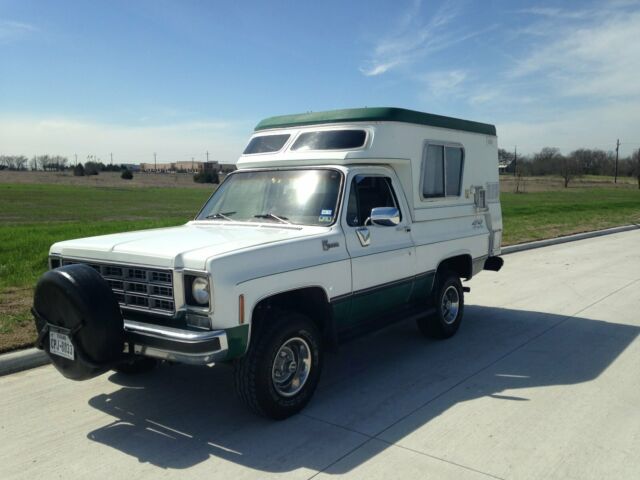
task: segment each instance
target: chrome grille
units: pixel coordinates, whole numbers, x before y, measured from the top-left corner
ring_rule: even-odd
[[[173,314],[175,310],[173,291],[173,279],[171,270],[151,269],[133,266],[95,263],[63,259],[62,265],[84,264],[93,268],[106,280],[122,308],[141,309],[166,314]]]

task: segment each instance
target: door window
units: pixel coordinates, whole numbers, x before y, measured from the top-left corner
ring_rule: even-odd
[[[347,206],[347,224],[350,226],[363,226],[370,216],[372,208],[383,207],[394,207],[400,210],[398,202],[392,187],[390,178],[382,176],[372,176],[358,175],[353,178]]]

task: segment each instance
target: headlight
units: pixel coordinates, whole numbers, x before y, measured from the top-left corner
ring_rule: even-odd
[[[191,290],[192,296],[196,303],[203,306],[208,305],[210,297],[209,284],[208,279],[201,277],[196,277],[193,281]]]

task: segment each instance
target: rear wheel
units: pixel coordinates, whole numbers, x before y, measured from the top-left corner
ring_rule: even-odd
[[[322,355],[320,341],[320,334],[315,324],[306,316],[293,312],[283,312],[264,319],[255,328],[248,352],[235,363],[235,383],[237,394],[244,403],[256,413],[275,419],[284,419],[302,410],[310,400],[317,386],[322,366]]]
[[[451,337],[456,333],[462,321],[464,310],[464,293],[460,279],[456,273],[450,270],[446,270],[438,274],[436,287],[431,302],[432,306],[435,307],[435,312],[429,316],[418,318],[417,324],[421,332],[428,337],[442,339]]]

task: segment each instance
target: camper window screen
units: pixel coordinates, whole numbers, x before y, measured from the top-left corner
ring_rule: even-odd
[[[328,131],[307,132],[300,134],[294,143],[291,149],[293,151],[316,150],[341,150],[361,148],[364,144],[366,139],[366,131],[362,130],[334,130]]]
[[[427,198],[449,196],[460,196],[463,161],[463,149],[460,147],[456,147],[428,144],[426,151],[426,155],[423,166],[422,193],[423,197]]]
[[[276,135],[266,135],[253,137],[242,154],[250,154],[274,152],[280,151],[289,138],[290,134],[280,134]]]

